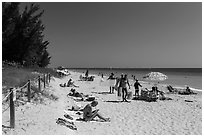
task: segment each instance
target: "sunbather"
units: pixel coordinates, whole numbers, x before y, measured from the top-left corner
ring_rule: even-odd
[[[171,93],[177,93],[178,91],[178,90],[174,88],[170,85],[168,85],[167,88]]]
[[[97,109],[93,111],[92,112],[92,107],[94,107],[98,105],[98,102],[96,101],[95,101],[91,102],[91,103],[86,105],[83,110],[83,118],[85,121],[89,121],[93,120],[96,116],[101,119],[105,121],[110,121],[110,119],[109,118],[105,118],[99,114],[99,109]]]
[[[74,83],[74,81],[73,83],[71,77],[67,83],[67,87],[73,87],[71,86],[78,87],[80,86],[76,86]]]
[[[158,90],[158,89],[157,85],[155,88],[156,94],[161,96],[161,98],[165,98],[164,93],[163,91]]]

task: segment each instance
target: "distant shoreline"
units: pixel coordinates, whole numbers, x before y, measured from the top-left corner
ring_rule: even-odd
[[[101,67],[97,68],[92,67],[94,68],[67,68],[69,67],[65,68],[68,69],[75,70],[73,69],[80,70],[85,70],[83,69],[87,70],[85,69],[93,70],[97,70],[95,69],[100,70],[100,69],[111,70],[121,70],[125,69],[130,70],[145,70],[152,71],[163,70],[168,71],[166,70],[175,71],[175,70],[178,71],[179,69],[179,72],[198,72],[202,73],[202,68],[121,68],[123,67],[119,68],[115,67],[117,68],[99,68]]]
[[[168,86],[166,85],[171,85],[176,88],[180,89],[184,89],[187,87],[175,84],[170,84],[163,82],[164,83],[159,83],[159,85]],[[198,92],[202,92],[202,89],[200,89],[193,87],[189,86],[191,90]],[[83,70],[85,72],[86,69],[68,69],[71,71],[76,71],[82,74],[82,75],[85,73],[77,71],[78,70]],[[142,83],[149,83],[153,84],[156,82],[152,81],[150,81],[138,80]],[[100,76],[98,74],[94,73],[90,73],[90,75]],[[103,77],[108,78],[108,75],[106,74],[103,75],[105,76]],[[134,81],[131,77],[130,79],[132,83]]]

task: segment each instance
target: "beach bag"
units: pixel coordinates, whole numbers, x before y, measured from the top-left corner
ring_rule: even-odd
[[[130,91],[131,92],[127,92],[127,99],[132,99],[132,92]]]
[[[122,87],[118,87],[117,94],[118,97],[121,97],[122,93],[121,95],[122,89]]]
[[[142,89],[141,92],[141,99],[142,99],[146,100],[148,97],[148,91]]]

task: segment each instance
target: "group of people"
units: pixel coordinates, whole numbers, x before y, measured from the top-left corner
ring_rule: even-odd
[[[108,77],[108,80],[110,80],[110,93],[114,93],[114,89],[116,89],[118,92],[118,96],[120,96],[121,91],[122,93],[122,101],[125,102],[129,102],[127,101],[128,91],[128,87],[130,90],[130,84],[126,73],[125,75],[123,74],[122,73],[120,78],[114,77],[114,73],[110,73],[112,74]],[[139,87],[143,87],[142,86],[138,81],[138,79],[135,79],[134,87],[135,89],[135,97],[138,96],[139,98]],[[115,82],[116,79],[116,84]]]
[[[81,81],[94,81],[94,76],[89,76],[89,70],[86,70],[85,75],[85,77],[81,75],[79,76],[81,77],[79,77]]]
[[[118,96],[121,96],[120,94],[122,93],[122,102],[128,102],[127,99],[128,93],[128,89],[130,89],[130,84],[128,79],[127,74],[121,74],[121,76],[119,77],[114,77],[114,73],[110,73],[112,74],[108,77],[108,80],[110,80],[110,93],[114,93],[114,90],[117,90],[118,94]],[[106,118],[102,116],[99,112],[99,109],[94,109],[98,104],[99,103],[95,100],[85,106],[83,109],[83,119],[86,121],[90,121],[94,120],[95,117],[97,117],[102,120],[106,122],[109,122],[110,120],[110,118]],[[139,87],[143,87],[142,86],[139,82],[138,79],[134,78],[135,82],[134,81],[135,97],[139,97]],[[155,94],[159,94],[163,95],[163,92],[158,90],[159,89],[155,86],[153,86],[151,92],[154,92]],[[86,73],[86,77],[88,77],[88,70]]]

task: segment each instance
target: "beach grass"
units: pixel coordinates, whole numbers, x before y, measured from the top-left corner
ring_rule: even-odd
[[[30,80],[32,81],[33,80],[39,76],[41,74],[46,74],[50,73],[52,75],[50,76],[59,77],[55,71],[53,69],[49,68],[33,68],[21,67],[11,66],[3,65],[2,74],[2,87],[8,87],[6,88],[13,87],[18,87],[22,86]],[[5,92],[4,90],[3,93]]]

